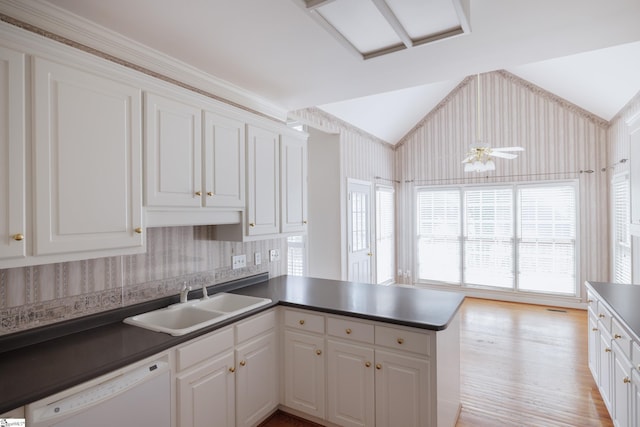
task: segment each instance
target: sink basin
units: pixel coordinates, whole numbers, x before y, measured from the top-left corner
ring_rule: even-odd
[[[137,315],[123,319],[125,323],[155,331],[167,333],[176,336],[182,335],[219,322],[270,303],[271,299],[225,293],[219,293],[207,299],[189,301],[185,303],[174,304],[168,307]]]

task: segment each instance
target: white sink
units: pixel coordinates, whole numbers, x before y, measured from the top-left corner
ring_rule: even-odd
[[[226,293],[219,293],[207,299],[196,300],[175,304],[168,307],[141,314],[123,319],[125,323],[155,331],[167,333],[176,336],[182,335],[219,322],[229,318],[273,302],[270,299]]]

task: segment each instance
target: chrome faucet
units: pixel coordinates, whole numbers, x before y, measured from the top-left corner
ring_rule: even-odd
[[[209,298],[206,284],[205,282],[202,286],[203,299],[207,299]]]
[[[191,287],[186,285],[186,283],[184,283],[182,288],[180,292],[180,303],[184,303],[187,302],[188,298],[188,293],[191,289]]]

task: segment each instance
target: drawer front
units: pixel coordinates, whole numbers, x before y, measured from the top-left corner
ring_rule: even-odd
[[[629,360],[631,360],[631,339],[630,335],[614,317],[612,320],[612,335],[613,341],[617,342],[618,345]]]
[[[604,328],[608,331],[611,332],[611,324],[612,316],[608,309],[602,304],[598,304],[597,312],[598,322],[602,325],[600,326]]]
[[[267,331],[276,327],[276,316],[275,309],[272,309],[264,313],[259,314],[246,320],[241,321],[235,325],[236,333],[236,343],[240,343],[259,335]]]
[[[233,328],[229,328],[219,331],[217,331],[194,342],[186,345],[177,350],[177,366],[179,371],[185,369],[210,358],[215,355],[233,347]]]
[[[305,311],[301,311],[286,309],[284,313],[284,323],[286,327],[320,334],[324,334],[325,330],[325,319],[323,315],[316,314]]]
[[[381,326],[376,325],[375,330],[375,344],[378,345],[393,348],[398,350],[414,352],[423,355],[430,356],[431,339],[431,335],[426,332],[414,331],[403,329]]]
[[[374,342],[374,326],[371,324],[341,318],[327,317],[327,333],[332,336],[373,344]]]
[[[587,302],[588,310],[592,313],[597,316],[598,310],[597,312],[598,305],[598,301],[594,294],[592,292],[588,291],[587,291]]]

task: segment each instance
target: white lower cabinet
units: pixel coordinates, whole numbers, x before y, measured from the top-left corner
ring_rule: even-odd
[[[603,400],[616,427],[637,427],[640,422],[640,345],[619,319],[616,314],[611,312],[598,296],[590,292],[588,296],[589,300],[588,322],[589,332],[588,354],[589,366]]]
[[[435,427],[455,426],[459,409],[459,325],[456,317],[440,337],[434,332],[344,317],[326,316],[301,310],[284,309],[285,385],[284,407],[312,415],[322,421],[326,420],[333,425],[349,427],[374,426]],[[319,409],[324,385],[326,389],[327,402],[325,418]],[[326,379],[321,379],[322,363],[326,363]],[[326,359],[321,357],[324,345],[326,345]],[[444,361],[438,367],[436,355]]]
[[[279,402],[278,393],[277,337],[275,330],[276,323],[275,308],[242,321],[231,326],[196,339],[182,346],[177,348],[175,383],[177,418],[176,427],[214,427],[256,426],[275,410]]]

